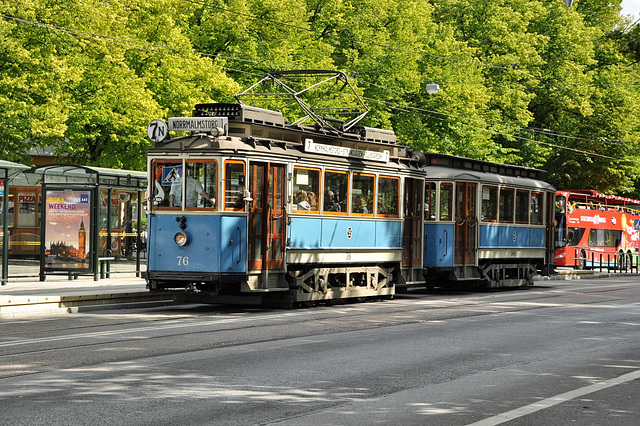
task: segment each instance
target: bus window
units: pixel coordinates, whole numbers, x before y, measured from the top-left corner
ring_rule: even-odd
[[[514,208],[514,189],[502,188],[500,189],[499,204],[499,221],[502,223],[512,223],[514,218],[513,214]]]
[[[590,229],[588,241],[588,245],[592,247],[618,247],[620,243],[622,235],[622,231],[620,230],[594,229]]]
[[[333,214],[338,213],[343,214],[347,214],[348,184],[348,174],[345,172],[329,171],[325,171],[324,185],[325,191],[323,208],[323,212]]]
[[[380,177],[378,183],[378,199],[377,212],[379,216],[394,217],[399,217],[399,178],[384,177]]]
[[[440,220],[452,220],[452,209],[453,187],[453,183],[442,183],[440,190],[440,214],[439,216]]]
[[[300,167],[294,167],[294,184],[293,191],[295,199],[294,201],[293,210],[297,212],[310,213],[319,213],[319,202],[318,195],[320,192],[320,170]]]
[[[353,173],[351,199],[351,208],[352,213],[360,215],[373,215],[374,188],[375,186],[375,176],[358,173]]]
[[[245,175],[245,162],[229,160],[225,162],[224,189],[224,206],[225,210],[231,210],[238,211],[244,209],[244,197]]]
[[[425,209],[424,216],[425,220],[436,220],[436,182],[425,182]]]
[[[515,210],[515,219],[516,223],[529,223],[529,191],[518,190],[516,191]]]
[[[566,245],[573,246],[579,246],[585,232],[585,228],[570,227],[569,229],[568,227],[568,239],[566,243]]]
[[[482,221],[497,221],[498,192],[498,188],[494,187],[484,186],[482,190]]]

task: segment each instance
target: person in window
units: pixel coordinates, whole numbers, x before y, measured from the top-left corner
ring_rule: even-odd
[[[186,187],[186,207],[197,207],[198,195],[202,196],[205,199],[210,201],[212,208],[215,204],[215,199],[208,194],[204,189],[201,183],[196,179],[190,176],[187,176]],[[177,185],[172,185],[170,192],[171,206],[182,207],[182,188],[181,183]]]
[[[325,211],[336,212],[340,212],[341,210],[340,206],[338,202],[337,198],[332,190],[328,190],[325,196],[325,200],[324,207]]]
[[[367,208],[367,204],[365,199],[361,196],[357,196],[355,200],[354,207],[354,212],[356,213],[369,214],[369,209]]]
[[[304,210],[308,211],[312,209],[308,200],[308,196],[306,191],[301,189],[297,192],[296,197],[297,206],[297,210]]]
[[[315,193],[313,192],[309,192],[308,195],[308,199],[310,207],[310,209],[315,211],[318,210],[318,206],[317,197]]]

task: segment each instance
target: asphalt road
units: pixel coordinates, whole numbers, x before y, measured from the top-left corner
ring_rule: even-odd
[[[4,321],[0,324],[0,424],[23,425],[45,424],[138,425],[184,424],[193,425],[355,425],[368,424],[491,425],[506,422],[511,425],[637,424],[640,417],[640,284],[636,276],[604,279],[546,282],[531,288],[485,292],[443,291],[402,295],[391,301],[284,310],[191,305],[133,310],[102,311],[57,317]]]

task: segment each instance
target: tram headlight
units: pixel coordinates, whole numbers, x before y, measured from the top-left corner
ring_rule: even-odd
[[[174,240],[175,244],[181,247],[186,245],[188,242],[188,238],[186,233],[184,232],[177,232],[174,236]]]

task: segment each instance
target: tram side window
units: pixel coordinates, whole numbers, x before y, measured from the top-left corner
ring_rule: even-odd
[[[529,223],[529,191],[518,190],[516,191],[515,210],[515,217],[516,223]]]
[[[514,206],[514,189],[500,188],[499,207],[499,221],[502,223],[512,223],[514,218],[513,216]]]
[[[399,217],[399,179],[397,178],[380,177],[378,183],[378,202],[377,211],[379,215],[391,217]]]
[[[162,209],[172,207],[170,200],[170,194],[173,186],[181,184],[183,171],[182,163],[174,160],[167,162],[154,161],[152,164],[152,179],[150,182],[150,198],[154,209]]]
[[[425,182],[425,206],[424,216],[425,220],[436,220],[436,182]]]
[[[186,201],[186,207],[196,207],[200,208],[207,207],[215,207],[217,195],[217,163],[214,161],[210,162],[187,162]]]
[[[224,183],[225,188],[224,192],[225,196],[224,206],[226,210],[242,210],[244,206],[244,194],[243,194],[245,182],[245,167],[243,162],[235,161],[227,161],[225,164],[225,170]]]
[[[498,188],[494,187],[484,186],[482,190],[482,221],[497,221],[498,192]]]
[[[348,188],[348,174],[345,172],[339,172],[325,171],[324,183],[325,192],[324,197],[323,212],[338,213],[346,214],[347,210]]]
[[[297,212],[310,212],[317,213],[319,210],[319,201],[318,196],[320,188],[320,170],[300,167],[294,167],[294,201],[293,210]]]
[[[543,194],[538,192],[531,192],[530,213],[530,224],[543,224]]]
[[[440,211],[439,220],[452,220],[452,210],[453,188],[453,183],[442,183],[440,189]]]
[[[373,215],[374,190],[375,184],[375,177],[372,175],[367,175],[358,173],[354,173],[353,176],[352,187],[351,204],[352,214]]]

